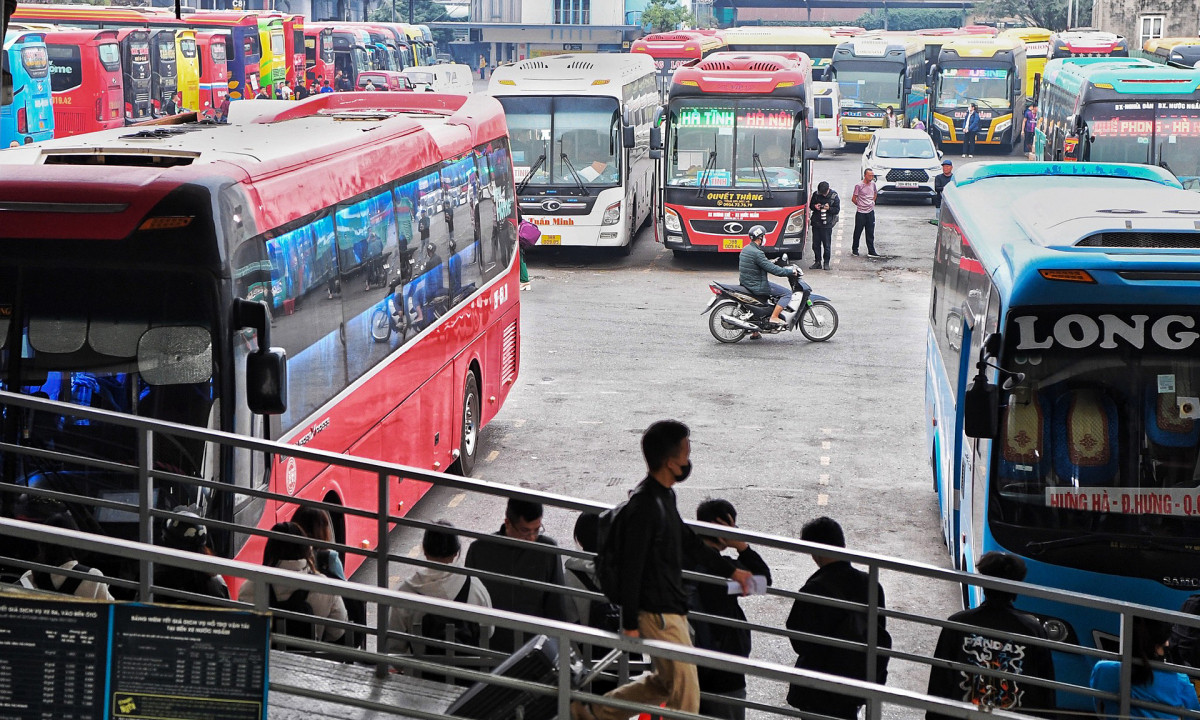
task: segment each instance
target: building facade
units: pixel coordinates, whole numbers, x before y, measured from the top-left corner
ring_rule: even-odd
[[[1092,24],[1095,28],[1124,36],[1131,47],[1141,48],[1146,40],[1164,37],[1197,37],[1200,33],[1200,7],[1195,0],[1093,0]]]
[[[570,52],[621,52],[628,49],[628,43],[641,32],[635,23],[645,0],[470,0],[470,18],[473,40],[480,45],[483,55],[492,63],[510,62],[533,57]]]

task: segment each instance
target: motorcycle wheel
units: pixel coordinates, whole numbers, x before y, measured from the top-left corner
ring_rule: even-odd
[[[387,311],[381,308],[377,308],[372,315],[370,323],[370,330],[373,341],[380,343],[388,342],[392,331],[391,322]]]
[[[713,336],[722,343],[736,343],[745,337],[747,330],[728,324],[722,320],[722,317],[736,313],[739,305],[732,301],[724,301],[717,304],[712,310],[709,317],[709,329]]]
[[[830,303],[823,301],[816,301],[806,309],[800,320],[799,328],[804,336],[809,340],[815,342],[822,342],[827,340],[836,333],[838,326],[838,316],[836,311]]]

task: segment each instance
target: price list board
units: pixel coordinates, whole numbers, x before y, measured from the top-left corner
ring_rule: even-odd
[[[266,720],[267,710],[269,618],[253,613],[157,605],[97,603],[43,600],[34,596],[0,596],[0,720]]]

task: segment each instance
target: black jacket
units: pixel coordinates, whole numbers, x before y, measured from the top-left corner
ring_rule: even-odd
[[[934,177],[934,185],[935,195],[933,199],[933,203],[935,207],[941,207],[942,195],[944,189],[953,179],[952,175],[947,177],[944,173],[940,173]]]
[[[866,638],[865,613],[813,603],[798,597],[785,625],[790,630],[861,642]],[[797,656],[796,667],[861,680],[866,679],[866,653],[798,639],[790,639]],[[836,561],[818,569],[801,589],[802,593],[851,601],[866,604],[868,597],[868,574],[853,568],[849,562]],[[800,710],[840,717],[854,717],[864,701],[859,698],[792,685],[787,698],[788,704]],[[878,619],[878,647],[891,648],[891,640],[886,628],[886,619],[881,614]],[[880,654],[876,669],[876,682],[883,683],[886,678],[886,658]],[[878,589],[878,607],[884,608],[884,592],[881,585]]]
[[[935,652],[935,658],[1049,680],[1055,679],[1051,652],[1046,648],[946,628],[941,631]],[[932,667],[927,694],[982,706],[985,696],[994,707],[1016,712],[1051,711],[1054,707],[1054,691],[1044,687],[1025,684],[1008,679],[971,674],[946,668]],[[1019,612],[1006,600],[998,601],[988,599],[977,608],[960,612],[949,617],[951,621],[986,629],[992,629],[1044,639],[1046,635],[1040,623],[1032,616]],[[950,720],[949,716],[927,712],[926,720]]]
[[[691,622],[694,632],[694,646],[749,658],[751,650],[751,634],[749,630],[699,621],[693,618]],[[688,583],[689,609],[696,612],[746,621],[746,617],[739,603],[739,596],[729,594],[727,588],[708,583]],[[745,674],[698,666],[699,681],[701,692],[726,693],[746,688]],[[769,568],[760,555],[748,546],[733,562],[736,567],[767,578],[768,585],[772,582]],[[706,561],[693,565],[690,569],[699,573],[716,574]]]
[[[468,568],[491,572],[558,585],[564,585],[563,568],[557,554],[481,538],[474,541],[468,549],[464,564]],[[566,620],[563,594],[481,578],[491,598],[493,608],[555,620]],[[497,626],[489,644],[490,649],[511,653],[516,649],[513,629]],[[536,542],[551,545],[557,545],[550,537],[540,536]],[[495,535],[504,536],[503,526]]]
[[[831,187],[828,194],[823,196],[814,191],[809,202],[811,225],[818,228],[832,227],[836,224],[840,210],[840,197]],[[829,210],[823,212],[817,209],[816,204],[830,204]]]
[[[686,615],[688,606],[682,579],[682,569],[685,563],[691,568],[702,562],[715,575],[728,578],[735,570],[734,563],[704,543],[682,520],[677,509],[675,492],[648,476],[635,489],[624,509],[621,523],[624,533],[618,544],[624,553],[620,585],[623,630],[637,630],[639,611],[654,613]]]
[[[764,251],[752,242],[747,241],[739,256],[739,283],[750,293],[760,296],[768,296],[770,292],[768,275],[772,275],[785,277],[791,275],[791,270],[780,267],[767,258]]]

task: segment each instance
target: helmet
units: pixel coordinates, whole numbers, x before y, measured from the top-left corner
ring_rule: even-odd
[[[756,225],[750,228],[748,235],[751,242],[753,242],[764,239],[766,234],[765,228],[761,225]]]

